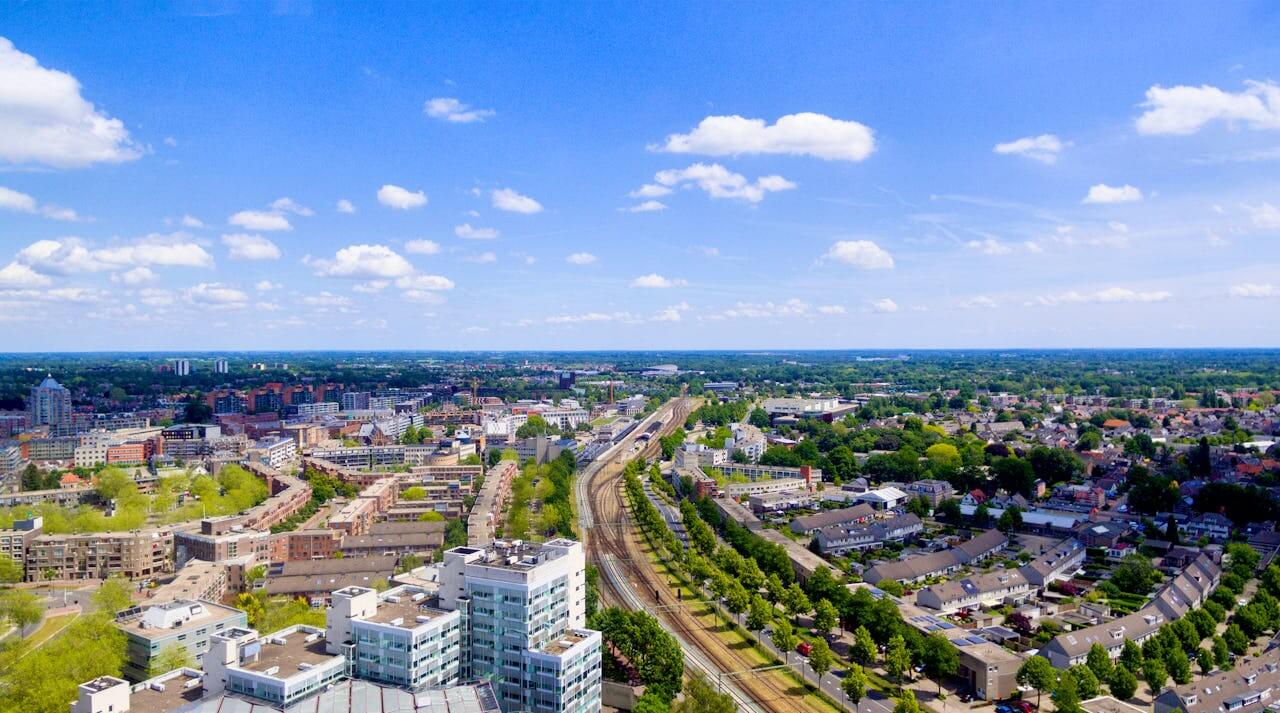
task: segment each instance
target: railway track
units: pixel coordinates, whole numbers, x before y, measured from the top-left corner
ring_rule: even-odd
[[[625,462],[637,457],[656,458],[660,452],[659,436],[667,435],[681,425],[692,408],[691,400],[681,399],[674,404],[662,428],[639,453],[633,453],[630,445],[625,442],[600,465],[584,474],[579,491],[579,506],[583,516],[583,532],[588,559],[601,569],[601,599],[609,604],[651,612],[678,637],[691,668],[702,671],[724,691],[732,696],[740,709],[760,712],[793,713],[798,710],[829,711],[829,707],[816,705],[811,697],[797,694],[798,683],[786,674],[776,671],[742,677],[740,673],[759,667],[758,663],[722,640],[686,606],[678,600],[637,539],[639,532],[630,522],[624,502],[622,483]]]

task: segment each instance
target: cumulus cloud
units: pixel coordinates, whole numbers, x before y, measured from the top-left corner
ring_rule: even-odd
[[[976,296],[961,300],[957,305],[962,309],[992,309],[998,306],[995,301],[983,295]]]
[[[180,220],[180,224],[184,227],[189,228],[204,228],[205,224],[198,218],[189,214],[184,214]]]
[[[1168,301],[1173,295],[1167,291],[1137,291],[1129,288],[1119,287],[1111,287],[1094,292],[1084,293],[1075,290],[1057,294],[1042,295],[1027,303],[1030,306],[1055,306],[1063,304],[1118,303],[1150,303]]]
[[[1146,91],[1145,112],[1134,122],[1139,133],[1151,135],[1190,135],[1215,122],[1223,122],[1233,127],[1243,125],[1253,129],[1266,130],[1280,130],[1280,86],[1270,81],[1251,81],[1246,81],[1243,91],[1231,92],[1210,85],[1192,86],[1181,85],[1172,87],[1153,86]]]
[[[336,204],[336,208],[337,212],[347,214],[352,214],[356,213],[356,207],[349,199],[339,199]]]
[[[638,189],[631,191],[628,195],[632,198],[655,198],[664,196],[672,193],[672,189],[666,186],[655,184],[644,184]]]
[[[868,240],[842,240],[834,243],[823,257],[823,261],[831,261],[843,263],[862,270],[892,269],[895,265],[892,255],[872,241]]]
[[[566,262],[579,266],[592,264],[596,262],[597,260],[596,256],[588,252],[577,252],[571,254],[566,257]]]
[[[521,194],[511,188],[495,189],[491,195],[492,206],[503,211],[527,214],[534,214],[542,211],[543,207],[537,200]]]
[[[881,313],[894,313],[898,311],[899,307],[895,301],[888,297],[875,300],[871,304],[873,311]]]
[[[439,97],[427,100],[424,105],[424,113],[431,117],[453,123],[466,123],[481,122],[495,114],[493,110],[474,108],[462,102],[456,98],[446,97]]]
[[[282,197],[274,201],[270,204],[270,208],[274,211],[281,213],[287,212],[303,216],[314,216],[314,210],[300,204],[288,197]]]
[[[680,279],[671,279],[655,273],[651,273],[636,278],[630,283],[631,287],[637,288],[656,289],[664,289],[685,286],[688,284],[686,280]]]
[[[134,286],[154,281],[157,277],[156,273],[147,267],[143,266],[139,266],[126,271],[112,275],[112,279],[129,286]]]
[[[35,198],[27,194],[0,186],[0,210],[5,210],[30,214],[38,214],[50,219],[64,221],[76,221],[80,219],[76,211],[51,204],[39,205]]]
[[[468,223],[464,223],[455,227],[454,232],[457,237],[465,239],[478,240],[485,240],[494,239],[499,236],[499,230],[492,228],[474,227]]]
[[[1280,208],[1265,202],[1257,206],[1243,206],[1249,212],[1251,221],[1255,227],[1266,229],[1280,229]]]
[[[423,191],[414,191],[392,184],[385,184],[377,191],[377,200],[383,205],[394,209],[405,210],[419,208],[427,204],[428,198]]]
[[[1111,204],[1137,202],[1143,200],[1143,195],[1140,189],[1127,184],[1115,187],[1104,184],[1096,184],[1090,188],[1082,203],[1087,204]]]
[[[440,244],[434,241],[427,239],[416,239],[405,242],[405,248],[406,252],[413,254],[431,255],[438,254],[441,250]]]
[[[1275,285],[1268,283],[1241,283],[1230,287],[1229,291],[1230,297],[1241,298],[1245,298],[1260,299],[1280,296],[1280,290]]]
[[[81,96],[81,85],[72,74],[43,67],[35,58],[16,49],[10,40],[0,37],[0,160],[15,164],[40,164],[62,168],[84,167],[97,163],[117,163],[138,159],[144,153],[131,139],[123,122],[107,115]]]
[[[818,313],[826,315],[842,315],[848,313],[845,307],[841,305],[821,305],[816,308]]]
[[[788,317],[808,315],[812,307],[807,303],[797,298],[792,298],[782,302],[774,302],[770,301],[762,303],[740,302],[712,317],[726,319]]]
[[[345,307],[351,304],[350,298],[332,293],[327,291],[323,291],[314,295],[305,295],[299,298],[299,302],[304,305],[312,307],[326,308],[335,307]]]
[[[332,259],[311,259],[303,261],[312,267],[317,276],[326,277],[363,279],[398,278],[410,276],[414,271],[412,265],[403,257],[387,246],[378,244],[356,244],[339,249]]]
[[[767,193],[794,189],[797,185],[779,175],[762,176],[751,182],[741,174],[730,171],[720,164],[696,163],[684,169],[666,169],[655,174],[654,180],[660,185],[670,187],[695,186],[707,193],[711,198],[726,198],[743,200],[754,203],[761,202]]]
[[[177,233],[170,235],[151,235],[134,242],[93,249],[76,238],[37,241],[18,251],[15,261],[43,274],[72,274],[124,270],[140,266],[194,267],[211,268],[214,264],[212,256],[186,234]]]
[[[417,274],[397,279],[395,283],[398,288],[406,290],[443,291],[452,289],[456,286],[453,281],[444,276],[423,274]]]
[[[259,291],[266,291],[277,290],[282,287],[279,283],[275,283],[268,280],[262,280],[255,285],[255,289]]]
[[[1054,134],[1044,134],[1037,136],[1019,138],[1010,142],[997,144],[993,149],[996,154],[1017,155],[1051,165],[1055,163],[1063,149],[1071,145],[1070,142],[1064,142]]]
[[[229,224],[249,230],[262,231],[285,231],[292,230],[292,226],[287,217],[276,211],[242,210],[227,218]]]
[[[627,209],[628,211],[633,213],[654,212],[665,210],[667,206],[661,202],[656,200],[648,200]]]
[[[164,307],[173,304],[175,300],[174,294],[168,290],[157,288],[146,288],[138,292],[140,302],[149,306],[158,307]]]
[[[782,154],[811,156],[827,160],[862,161],[876,149],[873,131],[859,122],[837,119],[818,113],[805,112],[782,116],[771,126],[763,119],[749,119],[738,115],[705,117],[689,134],[669,134],[664,144],[649,148],[672,153],[684,153],[717,156],[733,156],[747,154]]]
[[[0,269],[0,288],[30,288],[50,285],[53,281],[48,276],[38,273],[29,266],[15,261]]]
[[[573,324],[585,322],[600,322],[611,321],[616,319],[630,317],[629,313],[617,313],[589,312],[580,314],[567,314],[548,317],[544,320],[549,324]]]
[[[183,291],[184,299],[191,304],[228,309],[240,309],[246,307],[248,300],[248,295],[239,289],[218,283],[201,283]]]
[[[271,241],[259,235],[238,233],[222,235],[221,240],[229,249],[229,254],[232,259],[241,260],[272,260],[277,259],[282,255],[279,247]]]
[[[691,308],[685,301],[680,303],[670,306],[657,312],[651,319],[651,321],[660,322],[677,322],[682,321],[682,314]]]

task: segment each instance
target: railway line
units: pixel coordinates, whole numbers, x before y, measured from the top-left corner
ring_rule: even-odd
[[[594,462],[578,480],[578,498],[587,557],[601,569],[601,598],[605,603],[653,613],[675,635],[685,652],[688,666],[705,674],[736,701],[739,709],[767,713],[793,713],[797,711],[829,711],[831,707],[817,704],[813,698],[796,690],[801,684],[779,670],[750,674],[760,664],[718,637],[684,602],[679,601],[638,540],[639,532],[630,522],[624,502],[622,480],[625,463],[637,457],[654,458],[660,453],[659,437],[668,434],[681,425],[694,405],[690,399],[679,399],[659,411],[655,420],[663,422],[658,430],[635,431],[652,436],[637,453],[627,438],[603,458]]]

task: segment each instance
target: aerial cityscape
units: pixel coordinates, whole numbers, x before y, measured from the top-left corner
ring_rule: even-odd
[[[1280,6],[1262,3],[427,3],[189,0],[137,5],[32,1],[0,7],[0,713],[1280,713],[1280,250],[1280,42]]]

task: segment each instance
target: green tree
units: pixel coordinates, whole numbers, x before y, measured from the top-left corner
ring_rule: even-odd
[[[90,599],[98,609],[112,614],[131,607],[131,587],[127,580],[117,576],[107,578]]]
[[[401,500],[410,501],[418,501],[426,499],[427,495],[427,491],[422,486],[413,486],[401,492],[399,496]]]
[[[784,658],[789,664],[789,654],[793,648],[797,646],[798,642],[798,638],[789,620],[784,618],[780,618],[775,621],[771,638],[774,644],[780,651],[784,653]]]
[[[1237,623],[1231,623],[1224,632],[1223,637],[1231,652],[1239,656],[1244,654],[1248,649],[1250,642],[1249,638]]]
[[[1158,575],[1149,558],[1139,553],[1133,553],[1125,556],[1113,573],[1110,581],[1123,591],[1131,594],[1146,595],[1158,579]]]
[[[421,522],[434,522],[443,521],[446,519],[443,514],[436,511],[428,511],[422,513],[418,516],[417,520]]]
[[[522,439],[548,435],[552,433],[554,429],[543,417],[537,414],[530,414],[525,423],[520,426],[516,432],[516,437]]]
[[[685,688],[685,698],[675,703],[671,706],[672,713],[736,713],[737,705],[730,695],[718,693],[715,688],[702,674],[698,673],[691,676]]]
[[[1101,691],[1100,681],[1091,668],[1086,665],[1077,665],[1068,670],[1067,675],[1073,677],[1077,694],[1079,698],[1087,700],[1098,696]]]
[[[958,468],[962,463],[960,454],[958,449],[953,445],[945,443],[937,443],[928,447],[925,451],[925,457],[933,464],[945,467],[954,468]]]
[[[848,700],[856,706],[862,699],[865,695],[867,687],[867,677],[862,667],[857,664],[852,664],[841,683],[841,689]]]
[[[921,709],[913,692],[907,688],[903,688],[900,693],[892,713],[921,713]]]
[[[0,583],[7,584],[17,583],[23,580],[24,576],[24,569],[22,564],[5,554],[0,554]]]
[[[749,631],[761,631],[768,625],[772,618],[773,612],[773,607],[761,597],[755,594],[752,599],[745,626]]]
[[[1214,653],[1210,648],[1199,648],[1196,654],[1196,661],[1200,668],[1203,675],[1208,675],[1215,669],[1216,665]]]
[[[641,696],[636,701],[635,705],[632,709],[632,713],[668,713],[670,709],[669,703],[655,694],[647,692]]]
[[[736,616],[740,615],[746,611],[751,602],[749,594],[739,581],[735,579],[730,581],[730,585],[726,593],[725,600],[726,608]]]
[[[814,626],[821,634],[825,635],[831,632],[836,626],[838,619],[838,613],[834,605],[827,599],[821,599],[815,607]]]
[[[852,658],[856,661],[864,665],[870,666],[876,663],[878,656],[878,648],[867,628],[861,624],[855,631],[851,652]]]
[[[812,605],[808,597],[798,584],[794,583],[788,588],[785,602],[785,606],[788,613],[793,619],[795,619],[812,611]]]
[[[1166,652],[1166,665],[1170,676],[1176,684],[1183,685],[1191,681],[1192,675],[1190,664],[1187,654],[1180,648],[1175,647]]]
[[[937,683],[939,696],[941,694],[941,684],[944,679],[955,675],[959,664],[959,654],[957,648],[944,636],[935,632],[925,638],[921,647],[921,662],[924,666],[926,671]]]
[[[0,616],[9,621],[20,630],[37,623],[42,619],[44,610],[39,597],[28,590],[10,589],[0,591]]]
[[[886,671],[901,684],[903,675],[911,668],[911,655],[901,634],[895,634],[888,642],[884,660]]]
[[[1123,646],[1118,661],[1119,665],[1126,667],[1132,673],[1141,670],[1141,666],[1143,661],[1143,654],[1141,648],[1131,640],[1126,639]]]
[[[1213,640],[1212,647],[1214,655],[1215,664],[1219,669],[1226,670],[1230,662],[1230,651],[1224,638],[1220,636],[1215,636]]]
[[[922,496],[917,496],[907,502],[905,508],[907,512],[916,515],[917,517],[924,518],[930,514],[932,509],[928,500]]]
[[[1087,657],[1086,664],[1100,681],[1105,681],[1109,679],[1112,669],[1112,664],[1106,649],[1101,646],[1101,644],[1095,643],[1090,647]],[[1126,640],[1126,645],[1133,642]]]
[[[1127,700],[1133,697],[1136,692],[1138,684],[1136,676],[1127,668],[1123,666],[1116,666],[1113,670],[1112,674],[1109,680],[1109,688],[1111,695],[1120,700]]]
[[[1016,679],[1019,684],[1035,689],[1037,693],[1037,707],[1039,707],[1040,697],[1044,691],[1052,690],[1057,680],[1057,673],[1046,657],[1038,656],[1031,656],[1021,666],[1017,672]]]
[[[820,638],[814,643],[809,656],[809,664],[819,679],[827,672],[831,669],[835,661],[835,657],[825,639]]]
[[[1021,509],[1016,506],[1010,505],[1000,516],[997,521],[997,527],[1004,532],[1016,532],[1022,527],[1023,519]]]
[[[1080,694],[1078,690],[1078,682],[1076,676],[1068,674],[1060,676],[1052,696],[1056,710],[1060,713],[1083,713],[1080,703]]]
[[[163,646],[152,661],[148,676],[157,676],[181,668],[195,668],[194,656],[186,646],[177,642],[172,642]]]
[[[1168,674],[1163,659],[1150,656],[1145,658],[1142,669],[1143,677],[1154,695],[1161,691],[1168,679]]]

